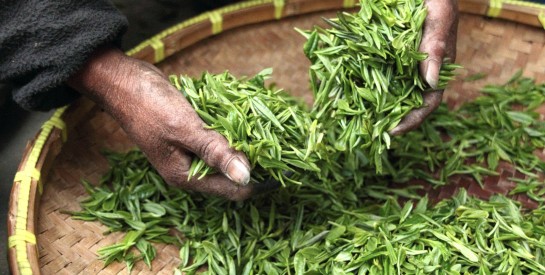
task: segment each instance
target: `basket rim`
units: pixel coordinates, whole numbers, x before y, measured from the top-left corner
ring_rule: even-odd
[[[68,126],[74,125],[81,120],[84,115],[97,107],[91,101],[80,101],[56,110],[50,119],[44,123],[24,152],[13,182],[10,198],[8,214],[8,260],[11,272],[15,274],[40,274],[36,233],[37,216],[33,213],[38,209],[42,190],[42,180],[45,179],[50,167],[46,163],[51,163],[61,151],[63,143],[67,140]],[[355,8],[357,0],[253,0],[230,5],[198,15],[173,26],[144,41],[125,53],[129,56],[155,64],[189,46],[207,38],[238,27],[321,11]],[[500,18],[523,24],[545,28],[545,5],[531,2],[504,0],[459,0],[459,8],[460,12]]]

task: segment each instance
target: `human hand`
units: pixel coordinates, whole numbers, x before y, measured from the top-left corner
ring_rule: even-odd
[[[126,56],[120,50],[110,47],[106,47],[97,51],[80,71],[69,79],[68,84],[93,100],[115,118],[128,135],[146,155],[151,163],[168,183],[186,189],[225,197],[232,200],[243,200],[257,192],[254,185],[248,185],[250,178],[250,165],[245,155],[229,147],[228,141],[217,132],[205,128],[205,124],[178,90],[173,87],[162,73],[152,65]],[[188,180],[188,175],[193,155],[197,155],[209,165],[222,172],[199,180],[195,179]]]
[[[429,54],[427,59],[420,63],[419,69],[421,75],[425,80],[433,89],[437,89],[440,69],[444,58],[449,58],[451,62],[454,62],[456,55],[456,49],[458,18],[458,9],[457,0],[426,0],[426,6],[428,10],[428,14],[424,23],[422,40],[419,51]],[[404,117],[398,126],[390,131],[390,135],[401,135],[418,127],[426,118],[431,113],[439,106],[442,100],[443,90],[435,90],[435,91],[423,93],[423,107],[413,110]]]

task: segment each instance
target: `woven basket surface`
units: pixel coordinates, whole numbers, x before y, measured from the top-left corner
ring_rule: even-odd
[[[70,128],[68,141],[53,165],[48,177],[44,182],[44,192],[40,202],[38,227],[37,231],[40,265],[43,274],[108,274],[127,273],[125,264],[114,263],[104,269],[102,261],[97,259],[96,250],[121,239],[122,234],[102,235],[106,228],[97,222],[87,222],[72,220],[69,215],[61,213],[62,210],[74,211],[79,209],[79,203],[86,195],[79,181],[86,178],[95,184],[108,167],[107,162],[100,153],[103,148],[119,151],[134,147],[119,126],[106,114],[95,108],[81,123]],[[310,102],[312,98],[309,91],[307,73],[309,64],[302,52],[303,38],[292,28],[297,27],[304,29],[321,22],[321,16],[333,17],[335,12],[326,12],[239,28],[200,42],[163,62],[159,67],[167,74],[186,74],[198,77],[202,71],[221,72],[227,69],[237,75],[252,75],[268,67],[274,67],[273,79],[275,83]],[[484,79],[473,82],[456,81],[446,92],[447,101],[453,106],[476,96],[480,87],[487,83],[503,83],[519,68],[523,68],[527,76],[535,77],[539,81],[545,81],[545,72],[538,62],[545,59],[545,37],[540,29],[499,20],[489,20],[478,16],[462,15],[460,19],[457,62],[465,66],[460,75],[459,79],[481,71],[489,76]],[[514,185],[505,179],[516,175],[512,168],[502,164],[500,176],[487,178],[484,190],[467,178],[452,179],[453,184],[439,190],[428,190],[434,198],[450,196],[458,186],[464,186],[479,197],[486,197],[493,193],[505,193]],[[151,271],[141,262],[134,267],[132,274],[171,274],[178,263],[178,249],[173,246],[157,245],[158,254]]]

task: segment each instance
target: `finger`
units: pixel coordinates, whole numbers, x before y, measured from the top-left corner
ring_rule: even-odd
[[[249,198],[255,195],[266,193],[279,188],[281,184],[273,179],[262,182],[249,185],[238,185],[222,174],[217,174],[206,176],[202,179],[194,178],[188,180],[189,167],[191,163],[191,157],[179,150],[171,154],[168,158],[164,158],[158,171],[164,172],[163,178],[171,185],[176,186],[184,189],[216,196],[220,196],[233,201],[241,201]]]
[[[430,113],[437,109],[440,104],[442,100],[443,91],[432,91],[424,94],[423,99],[423,107],[415,109],[408,113],[396,127],[389,132],[392,136],[404,134],[418,127],[426,118]]]
[[[269,192],[276,189],[282,185],[275,181],[267,181],[244,186],[235,184],[223,175],[219,174],[207,176],[199,180],[198,179],[192,180],[187,183],[187,189],[216,196],[220,196],[233,201],[242,201],[256,195]]]
[[[213,175],[207,176],[199,180],[197,179],[193,179],[185,184],[185,189],[208,194],[216,196],[220,196],[234,201],[241,201],[249,198],[253,195],[255,191],[254,185],[239,185],[234,183],[222,174],[215,174]]]
[[[196,129],[192,131],[190,136],[187,135],[182,144],[190,151],[194,153],[203,160],[210,166],[219,170],[229,179],[238,184],[243,185],[247,185],[250,180],[250,166],[245,154],[229,147],[229,144],[227,140],[217,132],[199,127],[201,129]]]
[[[256,189],[254,185],[242,185],[236,184],[225,176],[221,174],[217,174],[206,176],[201,179],[195,177],[188,181],[187,178],[187,173],[182,173],[173,178],[171,177],[166,181],[171,185],[182,188],[182,189],[206,194],[223,197],[230,200],[237,201],[241,201],[249,198],[256,193]]]
[[[187,190],[223,197],[232,200],[240,201],[248,198],[260,191],[256,189],[254,185],[239,185],[232,181],[222,174],[218,174],[207,176],[201,179],[197,176],[190,179],[188,178],[189,172],[189,167],[191,166],[192,158],[188,153],[177,147],[171,146],[166,150],[161,150],[164,152],[161,156],[152,154],[148,156],[153,165],[169,185],[175,186]]]
[[[270,192],[279,188],[282,185],[276,181],[268,181],[245,186],[235,185],[224,176],[219,174],[208,176],[200,180],[196,180],[189,183],[191,184],[190,190],[223,197],[230,200],[237,201],[242,201],[248,199],[253,196]]]
[[[458,19],[457,14],[457,0],[426,0],[426,6],[428,10],[428,14],[424,23],[422,41],[419,50],[428,54],[427,59],[420,63],[420,72],[426,81],[433,89],[437,89],[440,69],[443,59],[447,57],[454,61],[456,52],[456,35]]]

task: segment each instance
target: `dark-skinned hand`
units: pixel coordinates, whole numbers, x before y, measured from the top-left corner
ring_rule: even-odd
[[[420,74],[433,89],[437,88],[441,65],[444,58],[449,58],[451,62],[454,62],[456,55],[456,49],[458,18],[458,9],[457,0],[426,0],[426,6],[428,10],[428,15],[424,23],[423,31],[423,35],[419,51],[429,54],[427,58],[419,65]],[[403,118],[400,124],[389,132],[393,135],[401,135],[418,127],[426,118],[431,113],[439,106],[442,100],[443,90],[437,90],[432,92],[426,92],[423,96],[423,106],[412,111]]]
[[[233,200],[244,200],[256,192],[253,184],[248,184],[250,177],[249,162],[244,154],[230,148],[227,140],[217,132],[205,128],[205,124],[196,113],[189,103],[158,69],[151,64],[128,57],[121,51],[113,47],[104,47],[94,53],[82,69],[69,79],[68,84],[94,101],[114,118],[145,154],[151,163],[169,184],[186,189],[224,197]],[[208,165],[222,172],[199,180],[193,179],[188,181],[188,174],[193,156],[201,157]]]

